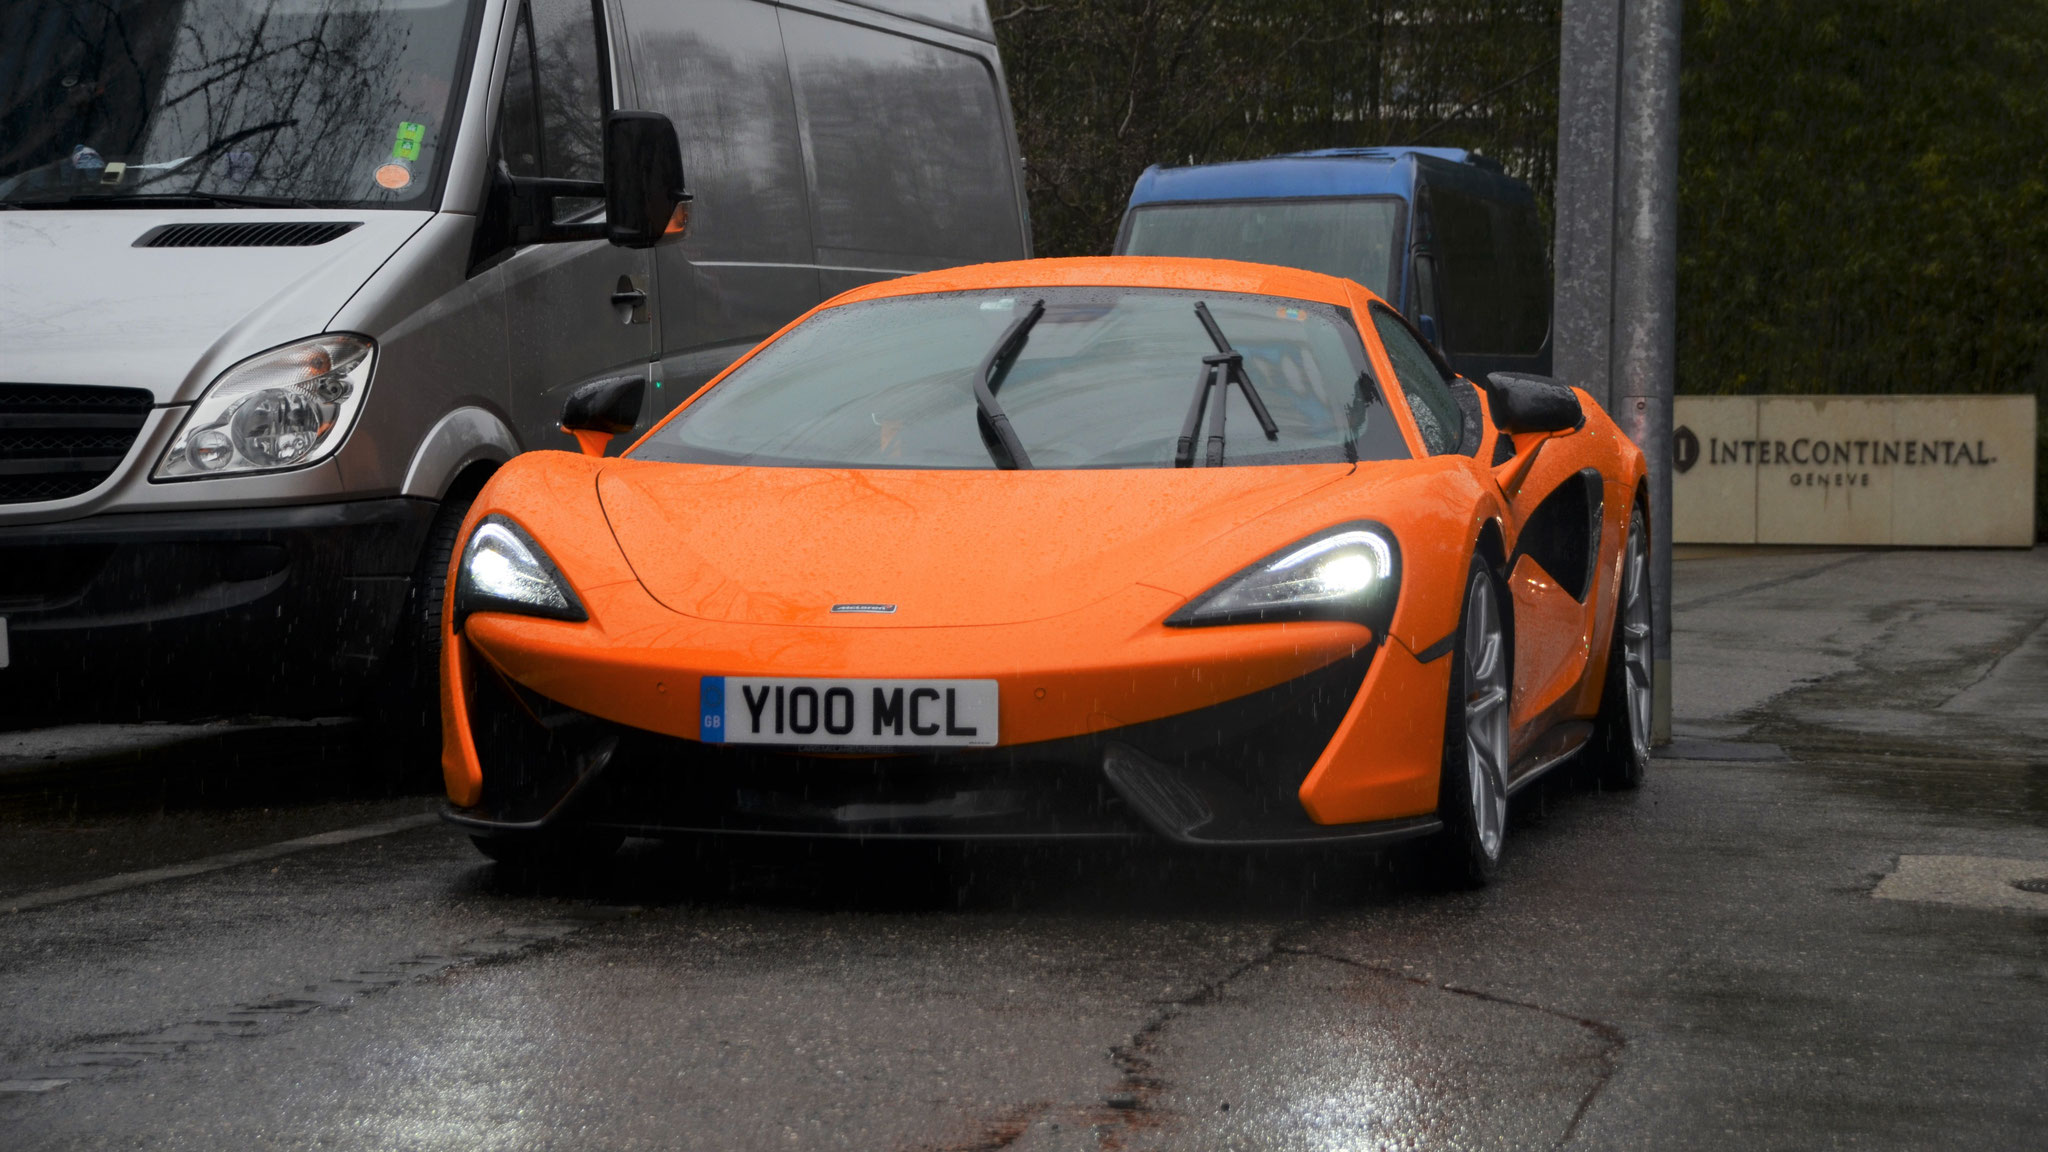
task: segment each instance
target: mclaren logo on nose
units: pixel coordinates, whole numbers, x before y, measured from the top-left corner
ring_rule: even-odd
[[[833,605],[830,610],[835,613],[894,614],[898,607],[893,604],[867,603],[845,603]]]

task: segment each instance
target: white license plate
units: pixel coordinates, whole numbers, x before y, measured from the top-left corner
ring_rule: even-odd
[[[700,680],[701,738],[705,743],[746,743],[854,748],[910,746],[994,746],[998,739],[998,685],[996,680],[875,680],[706,676]]]

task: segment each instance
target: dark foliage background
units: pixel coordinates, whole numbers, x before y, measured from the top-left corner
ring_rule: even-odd
[[[1679,391],[1685,392],[2033,392],[2048,410],[2048,0],[1688,0],[1683,51]],[[1468,147],[1495,157],[1549,202],[1555,167],[1559,0],[992,0],[1024,153],[1039,255],[1107,252],[1132,183],[1146,165],[1200,163],[1327,146],[1420,143]],[[2042,424],[2038,508],[2048,530],[2048,423]]]

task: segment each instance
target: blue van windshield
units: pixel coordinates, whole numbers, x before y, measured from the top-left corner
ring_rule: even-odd
[[[0,201],[21,205],[145,204],[164,197],[219,203],[421,208],[431,206],[438,160],[453,143],[458,94],[470,55],[471,0],[0,0],[0,43],[32,46],[0,66]]]
[[[1394,196],[1281,200],[1224,200],[1147,205],[1135,209],[1121,254],[1226,259],[1287,266],[1350,279],[1391,301],[1397,299],[1395,252],[1400,249],[1403,203]]]

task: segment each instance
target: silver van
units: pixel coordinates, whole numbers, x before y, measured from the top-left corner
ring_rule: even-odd
[[[581,385],[622,376],[645,380],[635,426],[643,429],[749,347],[825,297],[884,276],[1030,255],[1028,220],[1005,82],[982,0],[0,0],[0,717],[254,712],[332,716],[381,700],[403,724],[431,720],[435,628],[453,533],[470,498],[496,466],[523,449],[575,447],[558,425],[565,399]]]

